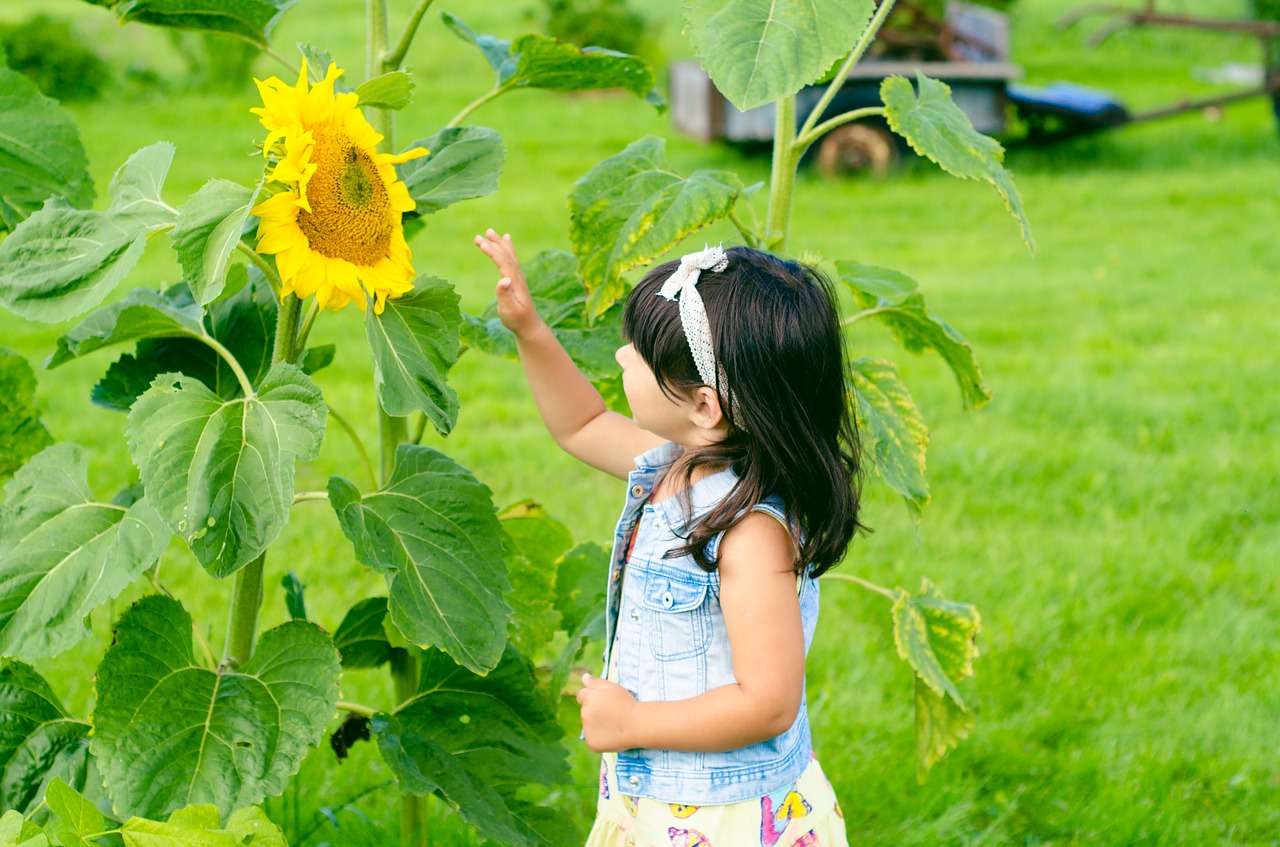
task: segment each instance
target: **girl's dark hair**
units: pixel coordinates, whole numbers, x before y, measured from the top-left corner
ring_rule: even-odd
[[[858,521],[861,475],[858,436],[849,408],[845,352],[836,302],[830,281],[816,269],[746,247],[727,249],[728,263],[723,272],[702,271],[697,286],[707,310],[715,355],[727,385],[714,386],[731,427],[725,440],[693,452],[684,468],[686,488],[697,468],[732,468],[740,479],[732,491],[693,527],[685,545],[668,556],[691,555],[704,570],[716,569],[706,552],[709,540],[738,523],[752,507],[772,493],[784,500],[789,520],[800,529],[797,572],[816,577],[840,561],[855,532],[866,528]],[[704,384],[699,376],[679,316],[678,304],[658,295],[660,286],[680,265],[674,261],[654,267],[632,291],[624,313],[622,330],[652,371],[663,392],[678,400]]]

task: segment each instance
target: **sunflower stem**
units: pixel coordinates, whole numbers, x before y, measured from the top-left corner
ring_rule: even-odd
[[[313,325],[320,311],[318,300],[313,300],[310,305],[294,343],[292,349],[300,356],[306,349],[306,344]]]
[[[412,43],[419,25],[425,13],[432,4],[433,0],[419,0],[396,47],[384,58],[382,64],[384,73],[399,69]]]
[[[390,669],[394,685],[397,709],[413,699],[417,692],[419,680],[419,668],[417,656],[406,650],[393,650],[390,663]],[[401,803],[402,847],[425,847],[427,830],[425,798],[409,794],[402,794]]]
[[[243,668],[251,658],[256,640],[258,619],[263,597],[263,577],[266,552],[265,552],[235,574],[227,637],[223,662],[224,666]]]
[[[272,362],[273,366],[282,362],[293,363],[298,353],[294,350],[294,341],[297,336],[301,309],[301,302],[296,295],[292,294],[282,295],[279,309]]]
[[[280,277],[265,259],[256,251],[243,242],[238,242],[237,247],[264,275],[272,289],[278,304],[281,298],[282,290],[282,283]]]
[[[838,573],[826,573],[821,576],[821,580],[833,580],[849,582],[860,586],[874,592],[882,595],[891,600],[897,601],[898,596],[895,592],[891,590],[850,574]]]

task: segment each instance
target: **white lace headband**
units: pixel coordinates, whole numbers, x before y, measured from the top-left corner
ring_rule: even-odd
[[[696,287],[701,271],[722,272],[727,266],[729,260],[720,244],[682,257],[679,266],[663,284],[657,293],[669,301],[679,300],[679,312],[683,329],[699,375],[704,383],[724,392],[729,398],[735,425],[741,420],[737,399],[729,388],[725,372],[716,362],[711,332],[704,303]]]

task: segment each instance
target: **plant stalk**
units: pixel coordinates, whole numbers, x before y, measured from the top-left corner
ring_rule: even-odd
[[[265,552],[235,574],[225,653],[222,665],[230,667],[244,667],[251,658],[256,640],[258,619],[263,599],[263,580],[265,557]]]
[[[266,553],[264,552],[235,574],[223,664],[243,667],[251,658],[256,641],[258,619],[263,599],[264,566]],[[300,302],[295,295],[282,296],[277,319],[277,329],[271,364],[291,361],[294,354],[292,347],[297,333],[300,315]],[[252,393],[251,385],[246,394]]]
[[[775,102],[775,125],[769,202],[764,233],[765,248],[771,251],[785,250],[788,234],[793,190],[798,159],[793,153],[797,133],[795,120],[796,112],[796,103],[794,95]]]
[[[416,34],[417,29],[425,13],[432,4],[433,0],[418,0],[417,6],[412,13],[399,42],[395,48],[383,58],[382,64],[384,73],[398,70],[406,55]]]
[[[401,795],[402,847],[427,847],[426,798],[406,793]],[[390,668],[395,690],[395,697],[398,709],[413,698],[417,694],[419,669],[417,656],[408,650],[398,649],[391,652]]]
[[[811,132],[823,113],[842,87],[851,69],[864,54],[871,44],[894,6],[895,0],[883,0],[869,23],[867,28],[828,86],[822,97],[807,117],[798,134],[801,139],[809,138],[804,144],[806,148],[816,136],[810,137]]]

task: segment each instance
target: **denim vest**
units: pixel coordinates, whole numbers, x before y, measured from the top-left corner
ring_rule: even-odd
[[[705,573],[689,555],[664,560],[663,553],[684,543],[686,527],[708,513],[734,486],[738,477],[728,469],[696,481],[689,491],[693,513],[687,516],[685,498],[679,495],[650,506],[644,502],[683,449],[670,442],[636,458],[637,469],[629,474],[627,499],[615,532],[607,595],[605,671],[607,675],[613,649],[618,651],[618,683],[642,701],[682,700],[734,682],[730,645],[720,604],[719,571]],[[632,749],[617,754],[616,775],[620,792],[673,803],[712,805],[755,799],[788,786],[802,774],[812,755],[806,703],[803,699],[794,724],[781,735],[745,748],[717,753]],[[807,656],[818,617],[819,591],[816,579],[802,578],[798,594]],[[753,508],[785,520],[782,500],[771,496]],[[714,561],[722,534],[710,541],[707,555]],[[625,549],[638,522],[634,546],[628,564]]]

